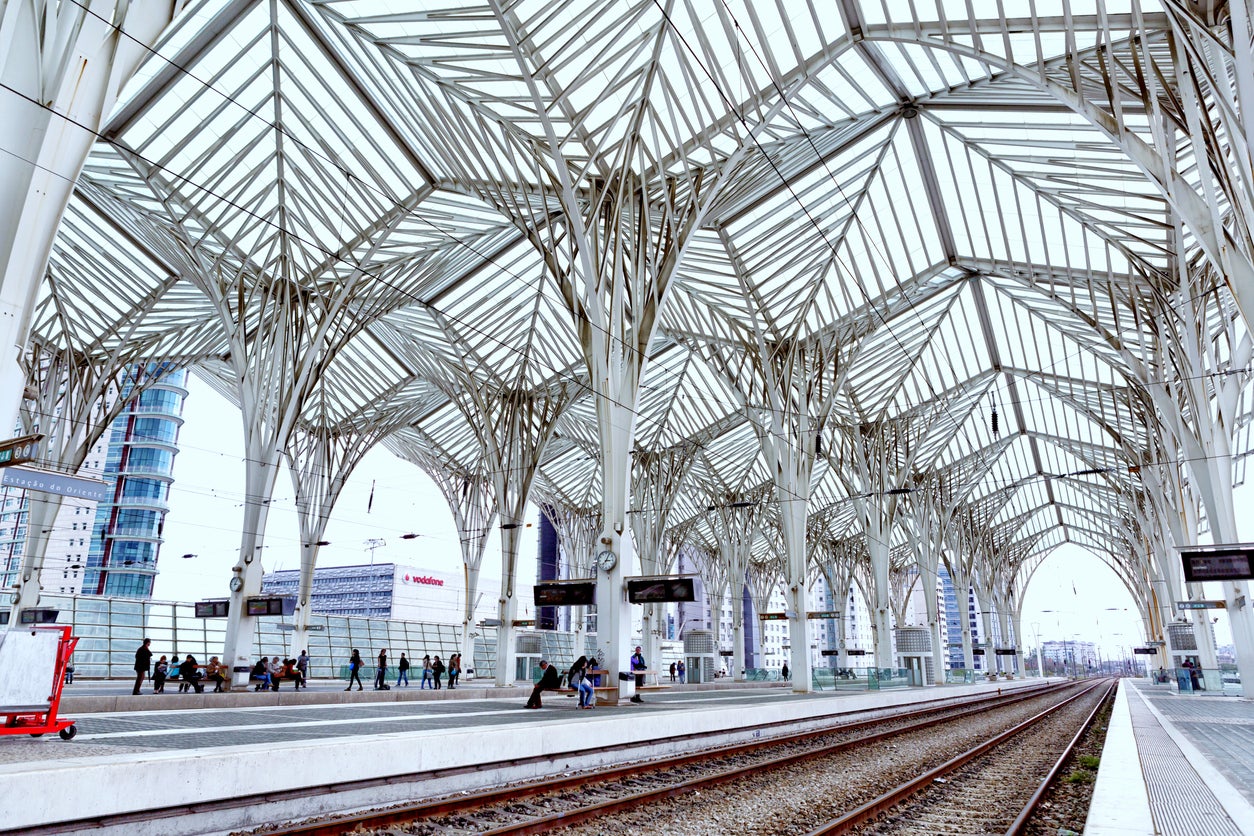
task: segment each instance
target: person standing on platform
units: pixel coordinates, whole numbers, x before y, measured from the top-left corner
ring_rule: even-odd
[[[377,661],[377,670],[374,685],[374,690],[383,690],[386,683],[387,655],[387,649],[385,648],[380,651]]]
[[[632,671],[642,671],[647,669],[648,665],[642,654],[642,648],[637,646],[634,653],[631,657],[630,664]],[[644,683],[644,675],[638,672],[635,677],[636,688],[639,689],[643,687]],[[635,703],[642,703],[643,701],[638,691],[629,699]]]
[[[676,681],[677,667],[676,663],[672,662],[669,666],[669,674],[671,683]]]
[[[556,668],[552,666],[545,660],[540,660],[539,665],[542,674],[524,707],[530,709],[542,709],[541,693],[546,690],[558,690],[560,683],[560,676]]]
[[[446,667],[437,654],[432,661],[432,670],[435,691],[441,689],[441,679]]]
[[[133,691],[133,695],[139,695],[141,686],[145,676],[148,674],[151,664],[152,651],[150,650],[151,638],[144,638],[140,646],[137,650],[135,656],[134,668],[136,675]]]
[[[408,672],[410,667],[410,663],[404,652],[402,652],[398,664],[398,675],[397,686],[404,684],[407,688],[408,682]]]
[[[686,667],[685,662],[681,659],[677,664],[677,671],[680,684],[686,684]]]
[[[782,667],[781,674],[783,681],[789,681],[790,677],[790,670],[788,666],[787,662],[785,662]]]
[[[426,689],[432,681],[432,665],[430,655],[426,654],[423,658],[422,678],[421,680],[420,689]]]
[[[309,658],[306,650],[302,650],[298,656],[296,662],[296,666],[301,675],[302,681],[305,681],[307,688]]]
[[[453,654],[450,658],[448,669],[448,686],[450,690],[454,689],[461,670],[460,654]]]
[[[363,690],[360,675],[360,671],[363,665],[363,660],[358,650],[354,648],[351,653],[350,661],[349,665],[350,669],[350,675],[349,684],[345,691],[351,691],[353,682],[356,681],[358,686],[359,691]]]

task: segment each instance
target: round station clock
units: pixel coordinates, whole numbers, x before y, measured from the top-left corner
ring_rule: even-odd
[[[603,550],[598,553],[596,557],[597,566],[602,570],[607,572],[613,570],[617,563],[617,556],[612,550]]]

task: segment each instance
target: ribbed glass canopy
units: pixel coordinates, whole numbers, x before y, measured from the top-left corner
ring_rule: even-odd
[[[1120,561],[1139,540],[1129,523],[1143,502],[1148,469],[1182,473],[1158,387],[1192,420],[1208,420],[1178,381],[1224,373],[1247,331],[1224,275],[1138,147],[1167,159],[1176,187],[1207,196],[1215,161],[1227,154],[1221,117],[1214,149],[1197,143],[1193,98],[1222,111],[1223,99],[1210,89],[1181,89],[1177,69],[1202,32],[1225,38],[1173,2],[1064,2],[1055,16],[1034,2],[683,2],[679,0],[481,3],[357,0],[190,3],[128,88],[88,161],[56,244],[34,327],[40,341],[88,332],[101,353],[124,341],[147,340],[156,356],[182,359],[236,399],[229,353],[252,349],[266,363],[264,335],[282,321],[322,354],[300,412],[304,429],[348,428],[394,416],[388,447],[411,456],[432,447],[469,468],[482,457],[480,437],[457,404],[459,391],[575,392],[545,450],[535,490],[549,503],[595,508],[600,494],[598,411],[585,360],[589,328],[603,327],[578,313],[589,298],[628,309],[628,348],[648,354],[636,410],[635,452],[697,445],[697,461],[669,524],[709,537],[710,491],[748,495],[772,483],[750,412],[766,408],[761,358],[826,347],[808,385],[833,406],[816,427],[817,459],[808,512],[834,542],[856,532],[855,499],[941,491],[1016,566],[1073,541]],[[906,476],[870,482],[854,473],[859,439],[875,439]],[[644,206],[631,228],[597,238],[607,194]],[[1209,199],[1218,226],[1248,243],[1236,189]],[[609,282],[614,262],[638,278],[660,272],[663,256],[679,260],[665,286]],[[1244,395],[1231,448],[1248,450],[1248,399]],[[625,249],[590,253],[588,240],[613,240]]]

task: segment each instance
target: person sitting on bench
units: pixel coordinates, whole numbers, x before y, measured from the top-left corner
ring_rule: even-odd
[[[551,665],[545,660],[540,660],[539,665],[542,674],[524,708],[533,709],[542,708],[541,693],[546,690],[555,691],[559,689],[560,683],[560,675],[556,667]]]
[[[181,681],[179,688],[180,692],[191,692],[192,688],[197,693],[203,693],[203,685],[201,681],[202,674],[194,657],[189,653],[178,669]]]
[[[223,692],[228,676],[228,671],[226,666],[220,662],[218,656],[212,656],[208,664],[206,670],[206,679],[215,682],[214,693]]]
[[[262,657],[255,665],[250,673],[250,680],[257,681],[253,691],[260,691],[264,688],[269,688],[271,683],[268,671],[268,657]]]
[[[284,661],[279,676],[274,680],[273,689],[277,691],[280,680],[289,679],[294,681],[294,690],[298,690],[302,687],[307,687],[303,676],[298,667],[295,659],[288,659]]]

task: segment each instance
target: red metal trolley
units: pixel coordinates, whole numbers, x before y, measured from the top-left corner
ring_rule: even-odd
[[[0,734],[28,734],[35,738],[56,731],[64,741],[72,739],[76,733],[74,721],[57,717],[67,666],[78,640],[69,625],[34,625],[9,631],[0,637]]]

